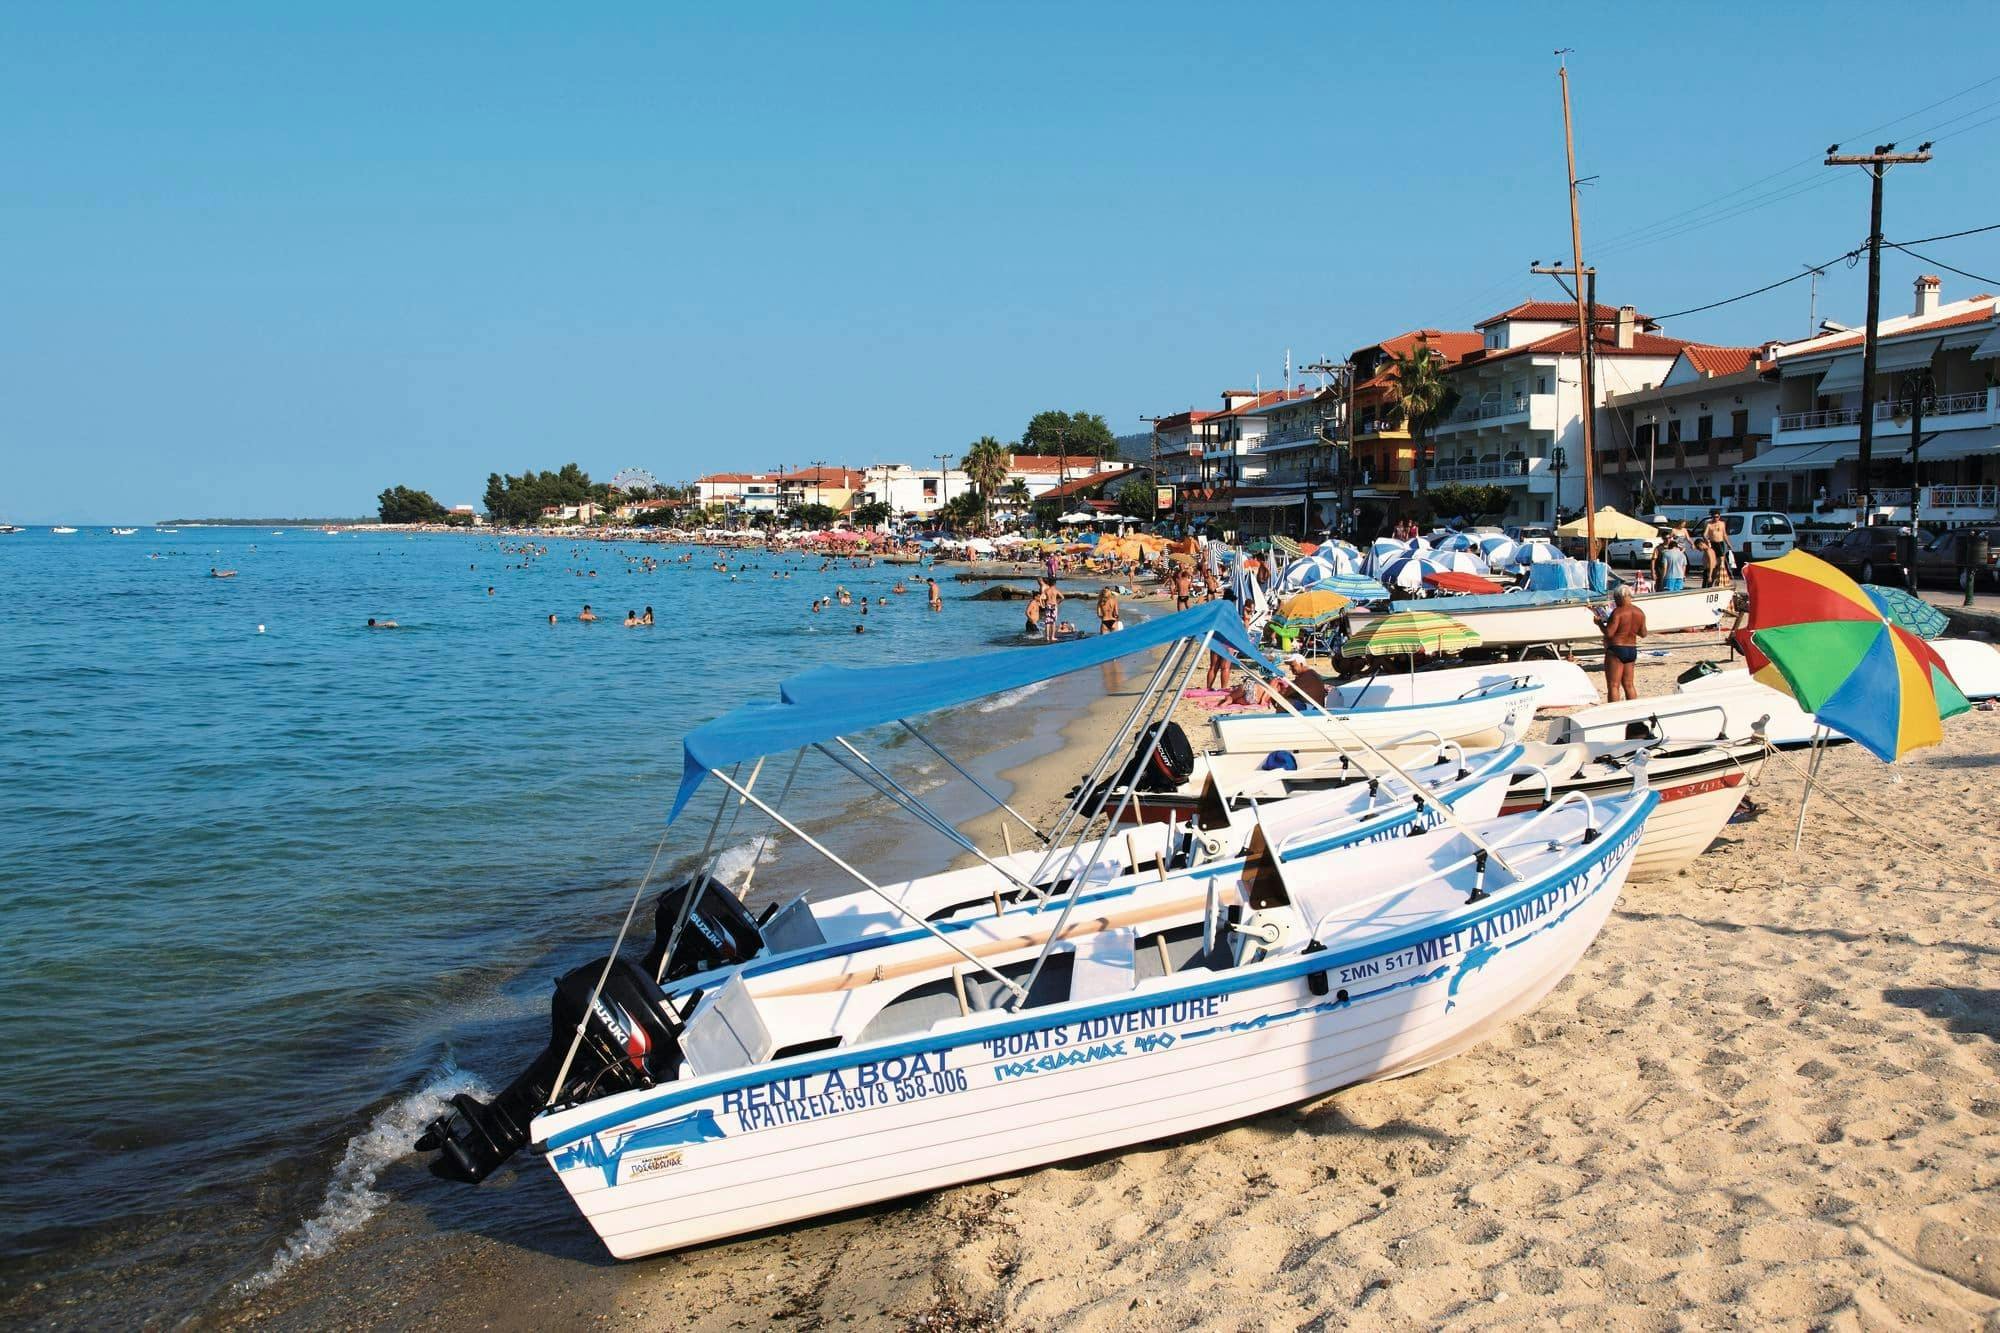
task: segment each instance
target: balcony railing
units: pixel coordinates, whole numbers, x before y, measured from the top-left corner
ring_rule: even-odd
[[[1525,414],[1528,410],[1528,399],[1524,394],[1508,400],[1479,402],[1462,406],[1451,414],[1441,425],[1455,425],[1516,415]]]
[[[1490,462],[1435,465],[1430,469],[1430,479],[1441,483],[1448,482],[1495,480],[1526,476],[1529,472],[1529,460],[1524,458]]]
[[[1989,509],[2000,507],[2000,486],[1990,485],[1949,485],[1930,487],[1927,502],[1931,508],[1968,508]]]
[[[1856,425],[1861,417],[1857,408],[1833,408],[1780,414],[1777,419],[1777,430],[1781,432],[1811,430]]]
[[[1988,403],[1988,391],[1979,390],[1939,396],[1925,403],[1924,414],[1927,418],[1960,415],[1985,411]],[[1911,416],[1912,402],[1908,399],[1880,402],[1875,407],[1876,421],[1888,421],[1900,418],[1907,419]]]
[[[1353,484],[1360,489],[1385,490],[1407,490],[1410,484],[1411,474],[1409,470],[1368,470],[1364,473],[1357,473]]]

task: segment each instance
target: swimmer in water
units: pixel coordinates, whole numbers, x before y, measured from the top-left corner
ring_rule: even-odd
[[[495,591],[494,587],[489,585],[486,590],[486,593],[489,597],[494,595]]]
[[[370,617],[367,622],[367,627],[373,629],[389,629],[400,628],[395,620],[378,620]]]
[[[629,610],[623,622],[624,627],[638,627],[640,623],[635,611]]]
[[[640,619],[641,626],[652,626],[656,623],[653,609],[647,605]]]
[[[214,567],[211,567],[211,576],[220,579],[232,578],[237,576],[237,570],[221,571]]]
[[[589,604],[584,604],[581,612],[578,617],[579,622],[596,622],[598,618],[593,611]]]
[[[550,613],[548,617],[548,624],[551,626],[555,626],[558,622],[558,616],[554,613]]]

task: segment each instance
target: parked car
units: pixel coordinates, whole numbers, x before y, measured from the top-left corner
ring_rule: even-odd
[[[1983,534],[1987,542],[1987,556],[1980,568],[1979,587],[2000,591],[2000,527],[1985,526],[1944,530],[1920,547],[1917,558],[1919,581],[1957,587],[1960,569],[1959,542],[1965,537]]]
[[[1893,526],[1870,526],[1850,530],[1821,548],[1815,554],[1861,583],[1899,583],[1901,544],[1906,538],[1906,530]]]

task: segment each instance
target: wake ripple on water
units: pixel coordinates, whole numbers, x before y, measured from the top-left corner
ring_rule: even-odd
[[[484,1097],[490,1095],[483,1083],[448,1059],[442,1072],[426,1085],[383,1108],[367,1128],[350,1140],[334,1170],[319,1210],[286,1241],[266,1269],[236,1284],[237,1292],[247,1294],[263,1290],[300,1263],[323,1257],[346,1235],[363,1225],[386,1200],[374,1187],[383,1169],[413,1151],[414,1141],[428,1123],[446,1110],[450,1097],[462,1092]]]
[[[983,714],[991,713],[1010,707],[1047,687],[1048,681],[1038,681],[999,694],[977,705],[976,711]]]
[[[779,838],[762,836],[725,848],[716,859],[714,878],[733,889],[740,889],[742,881],[754,865],[767,864],[777,859]]]

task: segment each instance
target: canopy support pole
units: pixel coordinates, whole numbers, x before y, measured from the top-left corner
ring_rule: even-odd
[[[652,859],[633,896],[610,951],[594,985],[588,1002],[584,1005],[570,1043],[552,1085],[544,1109],[554,1106],[560,1096],[599,996],[619,953],[670,833],[670,827],[663,830]],[[719,803],[702,854],[706,856],[715,839],[728,800],[725,796]]]
[[[724,796],[698,862],[698,868],[680,905],[655,977],[656,984],[661,982],[703,887],[710,879],[724,849],[717,846],[719,829],[724,840],[732,833],[740,817],[743,801],[738,801],[725,830],[721,828],[721,812],[729,806],[729,800]],[[748,780],[750,787],[755,785],[765,758],[760,755]]]
[[[998,808],[1012,816],[1046,845],[1050,840],[1049,836],[962,766],[946,752],[931,741],[907,720],[900,720],[899,725],[917,740],[949,765],[983,794],[993,801]]]
[[[1802,846],[1803,828],[1808,800],[1817,781],[1817,775],[1823,754],[1827,729],[1822,725],[1815,724],[1811,751],[1795,828],[1793,855],[1797,856]]]
[[[1163,654],[1159,664],[1118,732],[1100,755],[1095,765],[1079,786],[1076,797],[1069,805],[1048,839],[1048,848],[1030,876],[1032,882],[1039,885],[1061,847],[1083,805],[1089,801],[1091,792],[1124,744],[1135,723],[1140,722],[1142,710],[1149,709],[1156,692],[1184,648],[1178,646]]]
[[[1027,977],[1026,988],[1020,995],[1015,1006],[1017,1011],[1022,1007],[1068,921],[1085,883],[1117,829],[1118,822],[1133,798],[1133,789],[1128,784],[1094,849],[1090,859],[1072,880],[1072,886],[1060,913]],[[1191,683],[1195,671],[1202,663],[1213,636],[1211,632],[1205,634],[1191,656],[1186,670],[1168,705],[1169,714]],[[1156,730],[1141,762],[1141,768],[1152,760],[1163,740],[1163,729]]]
[[[860,773],[822,746],[815,746],[830,758],[883,793],[959,847],[972,854],[1019,889],[1031,890],[1033,886],[996,861],[887,773],[874,764],[843,736],[834,739],[867,769],[869,773]],[[869,778],[872,773],[879,781]]]
[[[763,856],[775,834],[768,830],[759,843],[746,872],[743,884],[738,892],[739,899],[746,901]],[[788,797],[805,756],[805,746],[795,752],[794,761],[777,801],[782,804]]]
[[[798,826],[727,776],[716,771],[715,777],[838,869],[890,905],[892,909],[921,928],[970,963],[992,977],[1022,1001],[1028,993],[1025,989],[947,936],[932,923],[917,916],[885,890]]]
[[[1337,721],[1350,732],[1359,745],[1407,784],[1410,790],[1425,801],[1458,832],[1466,837],[1514,880],[1523,878],[1487,840],[1477,833],[1437,793],[1392,759],[1357,730],[1324,708],[1319,709],[1324,721],[1307,717],[1281,693],[1275,693],[1276,703],[1300,721],[1314,727],[1321,736],[1340,748],[1338,741],[1324,724]]]

